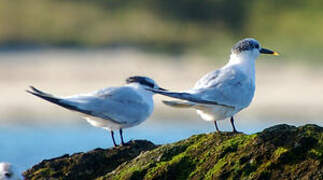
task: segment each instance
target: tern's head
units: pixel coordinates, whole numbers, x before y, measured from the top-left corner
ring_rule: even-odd
[[[133,76],[131,77],[130,77],[126,79],[126,83],[129,84],[135,83],[150,89],[165,90],[165,89],[159,87],[155,81],[150,78],[142,76]]]
[[[242,55],[255,59],[261,54],[268,54],[275,55],[279,55],[277,52],[267,49],[261,47],[260,43],[256,40],[252,38],[248,38],[241,40],[234,45],[231,50],[231,53],[235,55]]]
[[[12,176],[14,175],[13,172],[12,167],[10,163],[2,162],[0,162],[0,179],[3,180],[8,180],[14,177]]]

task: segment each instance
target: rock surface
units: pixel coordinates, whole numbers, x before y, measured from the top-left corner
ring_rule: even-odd
[[[104,150],[98,149],[85,153],[78,153],[71,156],[67,155],[57,158],[49,160],[45,160],[25,172],[23,176],[27,179],[138,179],[323,179],[323,128],[316,125],[308,125],[297,127],[286,125],[278,125],[266,129],[262,132],[250,135],[227,133],[215,133],[196,135],[184,140],[171,144],[156,146],[147,141],[135,141],[131,142],[126,146]]]
[[[24,179],[49,179],[50,177],[53,179],[94,179],[101,176],[105,175],[113,170],[121,164],[134,158],[138,156],[141,152],[151,150],[157,147],[152,143],[148,141],[141,140],[129,141],[125,146],[122,146],[105,150],[100,148],[84,153],[77,153],[70,156],[67,154],[63,155],[63,156],[48,160],[44,160],[23,173]]]

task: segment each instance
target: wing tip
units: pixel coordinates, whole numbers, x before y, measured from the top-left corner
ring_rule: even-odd
[[[185,102],[179,101],[171,101],[163,100],[162,102],[166,105],[173,107],[182,108],[186,108],[193,107],[194,105],[194,103]]]
[[[37,90],[34,86],[30,85],[29,86],[28,85],[29,89],[24,90],[29,93],[36,92],[37,92]]]
[[[172,101],[162,100],[163,103],[167,105],[169,105],[173,104]]]
[[[31,89],[27,89],[24,91],[30,94],[37,95],[39,94],[39,93],[35,87],[31,85],[28,87]]]
[[[31,94],[33,94],[33,92],[27,89],[24,91]]]
[[[31,85],[28,87],[32,88],[30,89],[33,90],[33,91],[38,93],[41,94],[46,94],[33,86]]]
[[[43,96],[54,97],[53,95],[46,93],[38,89],[31,85],[28,87],[31,88],[25,91],[27,92],[34,95],[39,95]]]

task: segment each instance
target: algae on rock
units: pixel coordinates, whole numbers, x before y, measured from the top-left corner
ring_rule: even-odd
[[[157,147],[152,145],[150,149],[142,151],[141,153],[126,160],[120,162],[113,167],[106,168],[98,155],[97,168],[102,169],[98,175],[93,171],[89,171],[89,178],[106,179],[300,179],[304,178],[309,179],[323,179],[323,128],[315,125],[308,125],[297,127],[286,125],[278,125],[266,129],[262,132],[251,135],[228,133],[215,133],[196,135],[189,138],[172,144],[168,144]],[[53,171],[50,171],[39,167],[45,167],[43,162],[26,172],[24,177],[55,177],[58,179],[64,179],[66,169],[72,169],[67,164]],[[84,164],[83,173],[88,169],[93,169],[93,164]],[[67,160],[68,158],[73,159],[75,155],[60,158]],[[55,163],[55,159],[45,162],[50,164]],[[58,174],[64,176],[59,178]]]
[[[148,141],[140,140],[136,140],[130,142],[125,146],[118,147],[105,150],[100,148],[90,151],[86,153],[77,153],[70,156],[66,154],[60,157],[48,160],[45,160],[34,166],[30,169],[24,172],[23,175],[26,179],[65,179],[94,179],[98,177],[102,176],[109,172],[113,170],[121,164],[134,158],[144,151],[148,151],[157,147],[152,143]]]

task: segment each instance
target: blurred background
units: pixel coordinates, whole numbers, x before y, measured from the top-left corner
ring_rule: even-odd
[[[69,153],[91,150],[98,147],[105,148],[113,146],[108,132],[91,126],[76,114],[70,112],[34,97],[24,92],[31,84],[45,91],[62,96],[91,91],[105,87],[123,85],[126,78],[133,75],[143,75],[151,77],[158,82],[160,86],[173,90],[183,90],[191,88],[198,79],[208,72],[223,66],[228,60],[231,48],[237,41],[247,37],[253,37],[260,41],[264,47],[280,52],[281,56],[275,57],[262,55],[258,58],[256,66],[256,94],[251,105],[236,116],[236,126],[238,130],[248,134],[254,133],[276,124],[286,123],[297,126],[312,123],[322,126],[323,88],[322,48],[323,44],[323,18],[322,4],[320,0],[297,1],[293,0],[238,1],[230,0],[144,0],[140,1],[126,0],[122,1],[112,0],[28,0],[0,0],[0,87],[1,91],[0,112],[0,161],[10,161],[22,171],[43,160]],[[156,108],[151,118],[139,126],[125,130],[125,140],[138,139],[147,139],[157,144],[174,142],[198,133],[208,133],[214,131],[213,123],[202,121],[193,110],[183,109],[172,109],[159,102],[165,97],[155,96]],[[220,130],[231,131],[230,122],[226,120],[219,122]]]

